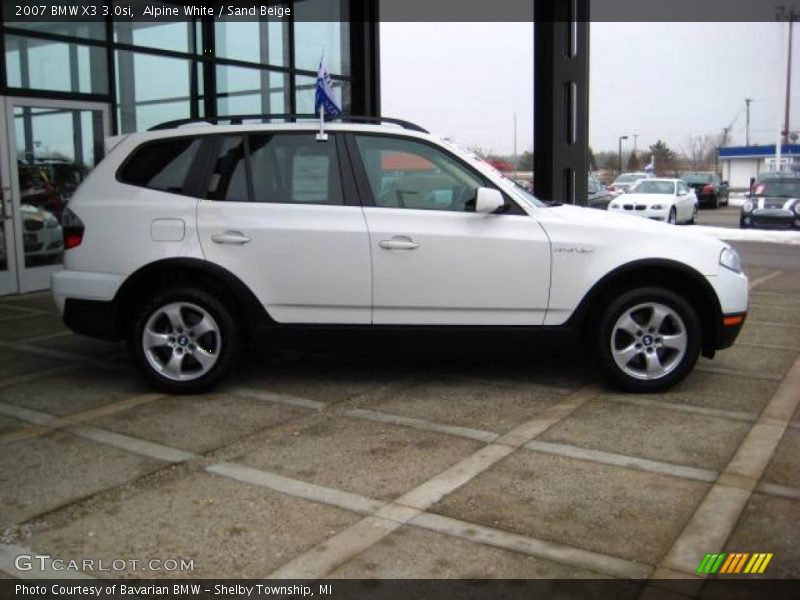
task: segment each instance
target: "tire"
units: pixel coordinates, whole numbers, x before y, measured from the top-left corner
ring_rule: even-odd
[[[227,307],[213,296],[202,290],[189,287],[181,287],[159,293],[146,303],[132,327],[129,336],[129,345],[137,366],[144,377],[158,389],[175,394],[194,394],[208,391],[221,381],[235,365],[241,352],[241,341],[236,321]]]
[[[715,195],[712,202],[712,208],[716,210],[720,208],[720,201],[719,196]]]
[[[668,216],[668,223],[673,225],[677,224],[677,217],[676,208],[673,206],[670,210],[670,212]]]
[[[637,393],[651,393],[666,390],[685,378],[697,362],[701,348],[702,330],[697,314],[688,302],[671,291],[656,287],[643,287],[626,292],[611,303],[601,319],[599,330],[598,351],[609,380],[617,387],[625,391]],[[669,342],[664,341],[669,336]]]

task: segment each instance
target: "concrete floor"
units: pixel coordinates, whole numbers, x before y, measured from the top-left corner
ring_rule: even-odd
[[[712,361],[703,359],[687,380],[665,394],[642,396],[620,394],[606,387],[589,362],[557,359],[465,361],[456,357],[365,357],[287,354],[266,357],[250,356],[222,388],[209,395],[175,398],[152,393],[133,371],[123,346],[83,339],[64,330],[45,293],[0,300],[0,574],[20,577],[12,558],[25,550],[62,558],[135,559],[143,562],[102,577],[507,578],[692,578],[706,552],[774,552],[766,574],[778,578],[800,577],[800,327],[798,271],[779,272],[760,263],[748,268],[754,288],[751,313],[739,342]],[[145,560],[192,559],[192,570],[141,570]]]

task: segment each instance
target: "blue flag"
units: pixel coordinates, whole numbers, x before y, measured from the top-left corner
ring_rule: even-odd
[[[324,65],[324,56],[320,63],[316,82],[315,93],[315,112],[319,114],[321,108],[324,108],[324,114],[326,118],[332,118],[341,114],[341,109],[336,103],[333,92],[332,81]]]

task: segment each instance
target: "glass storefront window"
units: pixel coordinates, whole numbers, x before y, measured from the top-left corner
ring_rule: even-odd
[[[288,50],[288,21],[266,21],[256,22],[248,21],[216,20],[215,25],[214,41],[216,48],[216,57],[275,66],[288,66],[289,61]]]
[[[315,113],[315,93],[316,77],[302,76],[295,77],[296,89],[296,109],[298,114],[311,114]],[[334,98],[338,106],[342,109],[343,113],[347,114],[351,112],[351,97],[350,82],[337,80],[333,80],[333,84]]]
[[[253,114],[279,114],[289,112],[288,84],[287,77],[282,73],[259,69],[218,65],[216,69],[218,104],[218,115]]]
[[[143,22],[115,21],[114,26],[114,34],[115,42],[119,43],[180,52],[191,53],[195,52],[195,39],[194,24],[189,22]]]
[[[349,23],[344,22],[295,22],[295,65],[297,69],[317,71],[323,51],[327,68],[329,74],[350,75]]]
[[[295,68],[317,72],[322,52],[324,52],[328,73],[346,76],[350,74],[350,30],[348,4],[348,0],[304,0],[293,5],[294,17],[294,40]]]
[[[8,87],[64,92],[104,94],[108,92],[108,76],[105,49],[100,47],[46,40],[29,37],[5,34],[5,52]]]
[[[27,21],[9,21],[5,25],[18,29],[22,29],[30,31],[54,34],[79,38],[97,40],[106,40],[106,34],[105,23],[100,21],[90,22],[49,22]]]
[[[116,51],[118,120],[121,133],[145,130],[156,124],[175,119],[191,117],[191,94],[192,60],[125,51]]]

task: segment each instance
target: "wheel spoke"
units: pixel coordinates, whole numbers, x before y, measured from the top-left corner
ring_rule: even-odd
[[[687,339],[686,333],[682,332],[674,335],[665,335],[661,337],[661,342],[663,346],[669,348],[682,352],[686,349]]]
[[[170,304],[162,308],[163,313],[167,316],[173,331],[187,329],[183,318],[180,304]]]
[[[146,349],[157,347],[167,346],[169,339],[169,335],[164,333],[158,333],[151,330],[145,330],[143,338],[143,343]]]
[[[199,337],[209,332],[216,331],[216,326],[212,322],[207,315],[203,315],[202,320],[191,328],[192,332],[194,333],[195,337]]]
[[[663,371],[663,367],[656,351],[652,352],[645,353],[646,365],[646,370],[649,377],[660,375]]]
[[[617,328],[622,330],[629,334],[631,337],[635,337],[637,332],[641,330],[641,326],[636,323],[633,319],[630,312],[622,318],[617,324]]]
[[[661,305],[654,305],[652,308],[652,315],[647,327],[651,327],[656,332],[660,331],[666,318],[670,315],[670,310]]]
[[[180,355],[175,352],[174,351],[168,362],[164,366],[164,370],[168,373],[175,378],[179,377],[181,375],[184,355]]]
[[[615,353],[618,363],[623,365],[627,365],[636,355],[640,353],[640,349],[636,349],[636,344],[634,343],[621,350],[616,350]]]
[[[198,347],[197,346],[191,355],[201,366],[204,372],[206,371],[216,362],[217,356],[214,354]]]

